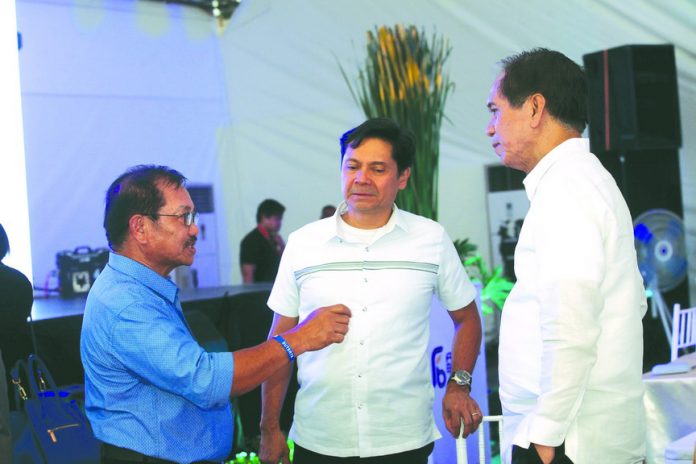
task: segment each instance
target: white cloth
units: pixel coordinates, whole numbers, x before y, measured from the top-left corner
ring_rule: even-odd
[[[669,444],[665,450],[665,460],[666,464],[693,464],[694,453],[696,452],[696,431],[695,431]]]
[[[461,309],[475,299],[476,292],[466,274],[450,239],[442,227],[435,222],[394,208],[389,221],[368,243],[349,239],[350,229],[345,227],[340,216],[346,209],[342,203],[334,217],[309,224],[290,235],[268,304],[277,313],[302,320],[317,307],[341,303],[349,307],[352,312],[348,334],[343,342],[316,352],[308,352],[298,357],[298,380],[301,387],[296,398],[294,421],[289,437],[313,452],[340,457],[353,456],[369,457],[395,453],[420,448],[440,437],[433,418],[433,391],[427,348],[429,336],[429,312],[433,293],[437,294],[447,310]]]
[[[644,403],[646,414],[646,421],[648,425],[646,445],[647,451],[647,463],[652,464],[665,464],[670,443],[696,430],[696,369],[696,353],[691,353],[680,357],[676,360],[691,367],[690,372],[667,375],[654,375],[650,373],[644,374],[643,379],[645,388]],[[670,454],[670,459],[677,459],[678,455]]]
[[[645,453],[645,421],[642,400],[642,319],[647,307],[641,278],[637,266],[631,217],[625,202],[613,179],[589,150],[588,140],[571,138],[550,151],[525,178],[524,185],[531,205],[521,231],[515,254],[515,272],[518,280],[503,307],[499,351],[500,396],[505,418],[504,460],[509,463],[511,442],[526,449],[531,442],[557,447],[565,440],[566,453],[575,464],[622,463],[641,462]]]

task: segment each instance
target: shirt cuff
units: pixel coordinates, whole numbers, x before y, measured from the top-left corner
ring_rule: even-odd
[[[229,402],[230,394],[232,388],[234,368],[234,360],[232,352],[225,352],[223,353],[209,353],[213,361],[213,365],[214,379],[211,386],[211,401],[217,405],[222,405]]]
[[[564,442],[569,423],[562,423],[543,417],[536,416],[531,414],[525,418],[514,437],[513,444],[528,449],[531,443],[555,447],[560,445]]]

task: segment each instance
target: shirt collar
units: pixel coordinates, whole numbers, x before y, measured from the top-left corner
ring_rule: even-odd
[[[341,215],[345,213],[347,209],[347,203],[343,200],[337,207],[336,211],[332,217],[325,219],[326,223],[326,227],[324,232],[326,241],[336,238],[343,239],[341,238],[338,224],[341,219]],[[408,230],[407,222],[403,213],[395,204],[393,204],[391,216],[385,226],[385,233],[389,233],[396,227],[406,231]]]
[[[109,255],[109,266],[116,270],[133,278],[154,291],[159,294],[173,304],[175,303],[179,289],[172,281],[167,278],[163,277],[148,267],[128,257],[112,252]]]
[[[573,151],[578,151],[589,152],[589,140],[584,138],[570,138],[555,147],[543,157],[524,179],[523,182],[528,198],[531,202],[541,181],[541,180],[554,164],[562,158],[564,154]]]

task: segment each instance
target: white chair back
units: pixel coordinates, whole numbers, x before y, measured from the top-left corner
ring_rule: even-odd
[[[486,464],[485,459],[485,434],[483,428],[485,423],[498,422],[498,430],[499,442],[502,443],[503,429],[502,425],[503,415],[497,415],[495,416],[484,416],[481,425],[478,430],[478,438],[479,460],[479,464]],[[456,440],[457,464],[468,464],[467,450],[466,445],[466,440],[463,436],[463,424],[460,433],[460,435]]]
[[[682,309],[679,303],[674,305],[672,327],[671,354],[671,361],[675,361],[678,357],[678,353],[679,349],[691,346],[696,346],[696,307]]]

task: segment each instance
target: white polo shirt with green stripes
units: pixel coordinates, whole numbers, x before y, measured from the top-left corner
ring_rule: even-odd
[[[268,304],[276,313],[302,320],[318,307],[342,303],[352,310],[349,331],[343,343],[332,345],[320,351],[303,353],[298,359],[298,379],[301,386],[296,399],[294,420],[290,436],[302,446],[318,453],[335,456],[376,456],[417,449],[440,437],[433,418],[433,390],[427,353],[431,300],[436,296],[449,311],[461,309],[474,300],[476,291],[469,280],[451,240],[442,226],[431,220],[394,208],[388,223],[380,229],[366,231],[350,227],[340,218],[346,207],[343,202],[333,217],[311,223],[290,234]]]

